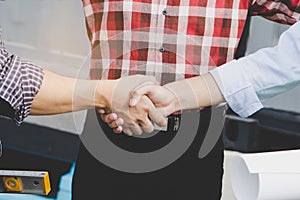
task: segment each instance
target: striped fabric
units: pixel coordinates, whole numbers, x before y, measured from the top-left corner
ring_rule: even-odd
[[[11,54],[7,52],[2,41],[0,36],[0,98],[8,102],[15,111],[15,115],[14,119],[19,126],[25,118],[25,117],[29,115],[30,110],[33,98],[39,90],[42,82],[43,76],[43,72],[41,68],[29,62],[22,60],[18,57]]]
[[[261,15],[282,23],[292,24],[299,19],[299,1],[261,0],[254,1],[244,0],[83,0],[87,29],[92,48],[90,76],[91,79],[114,79],[124,76],[139,74],[153,75],[163,84],[173,81],[205,73],[209,70],[233,59],[239,41],[243,30],[248,12]]]

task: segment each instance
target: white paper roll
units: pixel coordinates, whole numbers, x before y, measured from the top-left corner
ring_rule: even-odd
[[[232,188],[238,200],[288,200],[292,199],[296,200],[300,200],[300,150],[291,150],[287,151],[281,151],[262,153],[236,154],[231,160],[229,164],[231,177]]]

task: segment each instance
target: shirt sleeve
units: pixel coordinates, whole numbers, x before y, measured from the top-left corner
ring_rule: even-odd
[[[260,15],[270,20],[285,24],[293,24],[300,20],[300,0],[251,0],[252,4],[250,8],[250,14],[253,15]]]
[[[270,48],[264,48],[248,56],[227,63],[210,71],[217,83],[225,99],[230,107],[238,114],[242,117],[246,117],[254,113],[263,107],[262,103],[263,101],[288,90],[294,87],[300,83],[300,22],[297,22],[281,35],[277,46]]]
[[[16,122],[17,125],[20,125],[27,116],[29,115],[31,106],[33,99],[39,90],[42,83],[43,78],[44,74],[42,68],[36,65],[24,60],[22,60],[17,56],[10,54],[4,47],[3,43],[0,37],[0,98],[5,101],[13,108],[14,112],[13,118]]]

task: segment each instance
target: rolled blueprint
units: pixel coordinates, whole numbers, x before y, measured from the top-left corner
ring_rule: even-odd
[[[238,200],[281,200],[300,199],[300,150],[290,150],[286,151],[282,151],[258,153],[239,153],[234,155],[230,161],[229,165],[230,169],[232,189],[235,195]]]

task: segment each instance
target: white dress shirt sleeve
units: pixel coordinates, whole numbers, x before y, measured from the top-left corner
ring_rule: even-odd
[[[216,81],[225,99],[231,109],[242,117],[247,117],[263,107],[262,102],[267,99],[292,88],[299,84],[300,84],[300,22],[297,22],[282,34],[279,40],[278,45],[272,48],[265,48],[245,57],[231,61],[210,71],[210,72]]]

